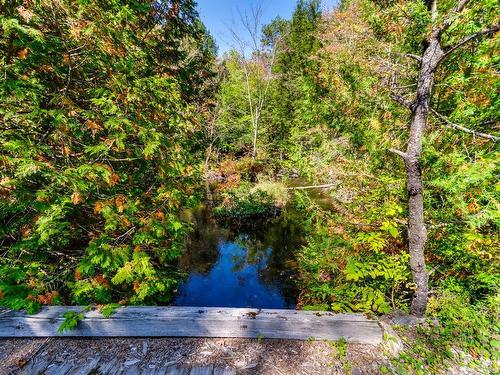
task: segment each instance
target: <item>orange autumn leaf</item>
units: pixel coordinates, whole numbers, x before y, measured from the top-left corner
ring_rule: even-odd
[[[140,287],[140,284],[136,279],[133,284],[133,288],[134,292],[138,293],[137,292],[139,291]]]
[[[115,204],[119,213],[123,213],[125,208],[126,199],[124,196],[120,195],[115,198]]]
[[[110,285],[109,284],[106,278],[102,275],[98,275],[93,278],[93,280],[94,282],[100,285],[106,286]]]
[[[119,175],[113,172],[108,181],[108,184],[112,187],[119,183],[120,182],[120,178]]]
[[[31,233],[31,227],[28,225],[26,225],[21,228],[21,234],[23,238],[28,237]]]
[[[123,215],[120,219],[123,226],[128,227],[129,227],[133,224],[128,220],[128,218],[124,216]]]
[[[74,273],[74,277],[75,281],[78,281],[82,279],[82,274],[79,270],[75,270]]]
[[[87,128],[91,130],[92,136],[95,137],[96,133],[102,129],[102,127],[96,122],[92,120],[87,120],[86,124]]]
[[[102,210],[103,206],[102,202],[95,202],[94,207],[94,212],[95,214],[99,214]]]
[[[83,200],[82,195],[80,192],[74,192],[71,197],[72,203],[76,205],[80,204],[82,201]]]
[[[63,63],[66,65],[70,65],[71,63],[71,59],[70,55],[66,54],[64,54],[63,59]]]
[[[26,59],[29,53],[29,50],[27,48],[23,48],[21,49],[17,52],[17,56],[21,59]]]
[[[472,202],[468,204],[467,209],[469,213],[475,213],[479,211],[480,209],[480,207],[476,202]]]
[[[55,297],[59,295],[60,294],[56,291],[51,291],[53,292],[48,292],[42,295],[38,295],[36,298],[37,302],[44,305],[51,305]]]

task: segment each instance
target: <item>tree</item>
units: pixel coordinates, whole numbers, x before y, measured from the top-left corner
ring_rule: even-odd
[[[213,89],[205,84],[212,73],[215,53],[213,42],[201,23],[191,0],[139,1],[49,1],[22,1],[2,2],[0,8],[0,123],[1,170],[0,185],[0,246],[3,256],[0,262],[0,303],[17,308],[51,302],[55,290],[63,302],[80,304],[119,301],[126,303],[165,302],[171,298],[178,276],[171,266],[181,253],[187,226],[179,217],[179,210],[196,202],[197,167],[203,156],[200,150],[202,117],[206,97]]]
[[[275,60],[277,41],[269,42],[267,44],[261,43],[261,32],[262,26],[261,22],[262,12],[262,7],[258,5],[251,8],[250,13],[246,12],[239,12],[240,22],[247,34],[246,36],[240,35],[233,29],[230,30],[239,56],[239,62],[245,76],[245,82],[246,96],[253,130],[252,149],[252,158],[256,160],[257,154],[257,142],[262,114],[267,97],[272,78],[272,73]]]
[[[492,35],[500,29],[499,25],[493,25],[466,36],[462,39],[450,45],[443,45],[444,34],[458,22],[463,21],[462,17],[470,0],[462,0],[450,11],[443,17],[439,17],[438,2],[434,0],[427,5],[431,21],[429,34],[423,42],[424,48],[421,56],[413,55],[408,55],[408,57],[416,60],[419,64],[418,78],[414,101],[409,102],[395,93],[393,98],[411,110],[412,115],[406,152],[393,149],[391,150],[403,159],[407,171],[408,209],[408,233],[410,261],[413,278],[416,288],[411,307],[411,314],[420,317],[425,313],[428,299],[428,274],[425,261],[425,247],[427,239],[427,233],[424,220],[424,210],[423,183],[421,167],[422,145],[429,116],[432,111],[431,107],[432,95],[438,69],[444,60],[449,57],[458,49],[483,36]],[[474,134],[493,140],[498,138],[470,131]]]
[[[274,124],[266,129],[266,137],[269,153],[273,156],[278,156],[281,160],[289,158],[295,148],[300,148],[303,143],[303,138],[307,138],[307,129],[316,126],[322,114],[318,111],[319,93],[320,88],[316,80],[318,63],[313,57],[319,48],[321,44],[317,34],[321,21],[320,1],[316,0],[298,1],[291,19],[287,21],[277,18],[263,28],[264,40],[276,40],[280,42],[276,47],[276,61],[273,70],[275,78],[275,83],[271,88],[269,101],[273,104],[268,106],[266,113],[266,122]]]

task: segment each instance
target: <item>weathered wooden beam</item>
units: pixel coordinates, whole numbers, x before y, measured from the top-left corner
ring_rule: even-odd
[[[377,344],[382,341],[382,329],[377,321],[368,319],[360,314],[335,314],[328,312],[313,312],[307,311],[234,308],[164,307],[120,307],[111,317],[105,318],[96,310],[84,312],[85,319],[79,323],[76,329],[62,333],[57,333],[57,329],[64,320],[63,315],[67,310],[82,311],[79,307],[54,307],[44,307],[38,314],[28,315],[22,312],[12,311],[0,316],[0,337],[165,337],[229,337],[291,339],[304,340],[312,338],[317,339],[337,340],[343,338],[350,342]]]

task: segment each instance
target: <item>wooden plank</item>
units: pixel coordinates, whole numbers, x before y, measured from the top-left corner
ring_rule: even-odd
[[[377,321],[368,319],[360,314],[338,314],[319,312],[288,310],[224,308],[172,307],[124,307],[119,309],[110,318],[105,318],[97,311],[84,312],[85,320],[79,323],[77,328],[63,334],[57,333],[57,329],[64,319],[63,315],[67,310],[83,311],[83,308],[58,306],[60,307],[46,307],[35,315],[27,315],[22,312],[13,312],[0,316],[0,337],[177,337],[216,337],[269,338],[305,340],[309,338],[333,340],[344,338],[350,342],[377,344],[382,341],[382,329]]]

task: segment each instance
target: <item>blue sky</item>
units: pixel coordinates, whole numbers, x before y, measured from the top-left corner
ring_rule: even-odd
[[[198,4],[198,10],[203,21],[212,35],[216,40],[219,47],[219,53],[221,54],[230,49],[230,45],[232,40],[229,31],[229,27],[231,27],[241,34],[241,26],[236,22],[238,19],[238,11],[243,12],[250,9],[255,4],[261,4],[263,12],[262,19],[263,24],[268,23],[278,15],[286,19],[290,18],[293,12],[297,0],[268,0],[264,1],[260,0],[197,0]],[[324,0],[323,5],[331,9],[336,0]]]

